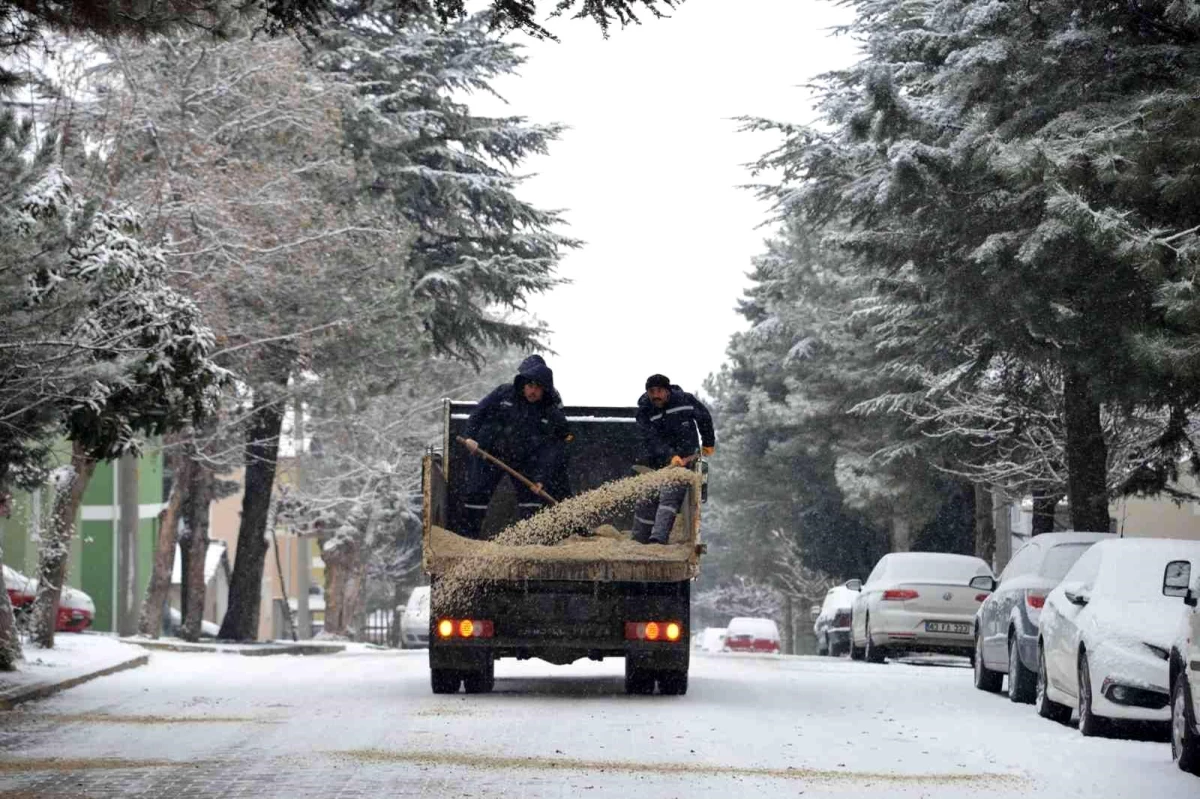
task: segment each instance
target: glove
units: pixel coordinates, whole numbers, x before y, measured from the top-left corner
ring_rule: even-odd
[[[702,446],[702,452],[705,457],[711,457],[715,452],[715,446]]]
[[[680,456],[676,455],[672,457],[669,466],[679,466],[681,467],[686,465],[684,460]]]

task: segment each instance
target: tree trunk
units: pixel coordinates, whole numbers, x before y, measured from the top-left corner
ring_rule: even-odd
[[[982,483],[976,483],[975,488],[975,555],[991,564],[995,553],[996,538],[992,510],[992,498],[990,489]]]
[[[188,641],[197,641],[201,634],[206,592],[205,570],[209,540],[209,510],[213,495],[214,474],[204,466],[198,466],[191,472],[191,479],[184,505],[189,534],[186,544],[185,568],[181,572],[182,587],[180,612],[182,616],[180,637]]]
[[[3,552],[0,548],[0,672],[15,671],[22,656],[20,641],[17,631],[13,608],[9,599],[3,577]]]
[[[794,602],[793,598],[790,594],[786,594],[784,598],[783,618],[786,638],[784,650],[786,654],[793,655],[797,654],[796,641],[796,626],[794,620]]]
[[[1064,410],[1066,434],[1066,455],[1068,474],[1067,492],[1073,529],[1077,531],[1106,532],[1110,530],[1107,490],[1107,449],[1101,425],[1100,406],[1091,396],[1089,379],[1069,367],[1064,374]]]
[[[191,471],[198,467],[187,450],[169,446],[166,450],[166,457],[173,474],[170,494],[165,508],[160,515],[160,528],[150,577],[139,621],[139,634],[158,638],[161,634],[163,608],[167,601],[174,564],[175,552],[179,539],[179,525],[186,488],[191,479]]]
[[[268,549],[266,535],[277,462],[279,437],[283,419],[283,408],[278,402],[256,403],[247,435],[243,501],[236,554],[229,592],[229,604],[219,634],[222,639],[249,641],[257,638],[264,566]]]
[[[909,521],[903,514],[898,511],[893,511],[892,516],[892,532],[891,551],[896,552],[908,552],[911,548],[911,525]]]
[[[994,570],[998,574],[1005,568],[1011,559],[1012,553],[1012,542],[1011,511],[1009,499],[999,490],[992,490],[993,521],[995,546],[994,561]]]
[[[358,553],[357,547],[343,540],[341,546],[323,553],[325,564],[325,610],[323,631],[328,634],[346,636],[353,623],[353,616],[356,590],[355,586],[357,569]]]
[[[1062,495],[1058,493],[1048,493],[1044,491],[1034,491],[1033,496],[1033,510],[1031,528],[1031,535],[1035,536],[1045,533],[1053,532],[1055,527],[1055,514],[1057,505]]]
[[[49,529],[42,531],[39,552],[38,587],[31,618],[34,641],[43,648],[52,648],[61,595],[61,590],[65,577],[71,544],[83,495],[95,469],[96,461],[88,456],[81,444],[73,442],[70,473],[60,473],[57,480],[53,512]]]
[[[402,586],[400,582],[396,581],[393,586],[393,596],[391,625],[389,631],[388,646],[391,648],[402,648],[400,625],[403,610],[403,606],[406,600],[402,592]]]

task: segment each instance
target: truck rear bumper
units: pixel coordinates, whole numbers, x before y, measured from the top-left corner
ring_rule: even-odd
[[[590,641],[550,642],[543,640],[515,640],[493,639],[480,642],[434,642],[429,649],[429,667],[458,670],[470,670],[482,668],[490,661],[502,658],[530,659],[538,658],[557,665],[565,665],[582,659],[601,660],[607,657],[625,657],[638,668],[670,670],[686,670],[689,660],[689,652],[686,642],[648,644],[640,642]]]

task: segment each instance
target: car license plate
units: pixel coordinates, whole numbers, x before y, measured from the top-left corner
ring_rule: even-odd
[[[968,635],[972,632],[970,625],[966,623],[940,622],[926,622],[925,625],[926,632],[935,633],[947,633],[964,635]]]

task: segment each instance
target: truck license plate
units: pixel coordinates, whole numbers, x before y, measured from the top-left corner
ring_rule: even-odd
[[[926,622],[925,625],[926,632],[935,633],[947,633],[965,635],[969,635],[971,631],[970,625],[966,623],[940,622]]]

